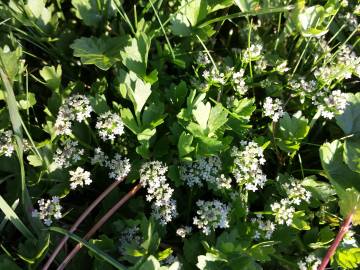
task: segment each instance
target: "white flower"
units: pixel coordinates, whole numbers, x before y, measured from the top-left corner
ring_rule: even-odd
[[[90,172],[86,171],[82,168],[80,167],[76,167],[78,168],[74,171],[71,171],[69,172],[71,176],[70,181],[70,188],[72,189],[76,189],[78,185],[79,186],[82,187],[85,185],[89,185],[93,182],[92,181],[90,178]]]
[[[276,202],[272,204],[271,203],[271,208],[275,216],[275,220],[278,224],[282,225],[285,224],[288,226],[292,225],[293,216],[295,212],[295,208],[292,206],[292,202],[288,199],[283,199],[279,202]]]
[[[196,60],[199,65],[206,65],[210,64],[210,60],[207,54],[203,53],[204,52],[199,52],[197,59],[198,60]]]
[[[96,129],[98,129],[99,136],[100,136],[103,141],[110,140],[114,140],[116,136],[121,136],[124,132],[124,125],[119,115],[111,113],[110,111],[107,112],[102,114],[98,117],[96,125]]]
[[[256,191],[260,188],[263,188],[267,180],[266,175],[262,172],[261,165],[265,164],[266,161],[263,155],[263,150],[256,142],[251,142],[241,141],[241,148],[233,147],[230,155],[234,158],[234,167],[232,172],[238,184],[243,185],[244,183],[247,190]]]
[[[0,131],[0,155],[4,155],[3,154],[8,157],[10,157],[14,151],[15,149],[13,143],[13,132],[10,130],[6,130],[8,131]]]
[[[162,162],[158,161],[152,161],[143,164],[140,170],[140,184],[147,189],[146,201],[153,202],[152,207],[152,215],[163,225],[167,224],[170,221],[177,216],[176,205],[176,201],[172,199],[172,195],[174,190],[170,187],[167,181],[165,174],[168,168]]]
[[[124,158],[120,155],[119,154],[115,154],[114,158],[111,160],[106,159],[108,158],[104,158],[105,166],[106,167],[110,169],[109,176],[109,178],[114,179],[117,181],[121,181],[127,176],[131,169],[131,165],[129,159],[124,157]]]
[[[210,184],[217,186],[218,184],[219,173],[222,167],[222,163],[219,157],[215,156],[210,157],[206,157],[194,162],[187,164],[182,165],[179,169],[180,171],[180,176],[182,180],[184,180],[187,186],[191,187],[195,185],[202,186],[204,181],[208,182]]]
[[[72,121],[76,121],[81,122],[85,120],[86,118],[90,117],[90,114],[93,110],[87,97],[83,95],[76,94],[76,95],[71,96],[67,99],[66,99],[64,103],[59,109],[58,115],[54,126],[56,135],[70,135],[71,131]]]
[[[335,90],[330,93],[329,94],[327,89],[324,89],[324,91],[321,91],[314,95],[312,99],[313,99],[313,104],[319,107],[318,108],[318,109],[323,117],[328,119],[332,119],[335,115],[343,113],[348,103],[347,100],[347,94],[343,93],[339,90]]]
[[[198,200],[196,204],[198,205],[197,216],[193,220],[193,224],[197,226],[206,235],[208,235],[217,228],[229,228],[229,223],[228,216],[230,208],[225,204],[217,200],[209,201]]]
[[[257,240],[258,240],[262,237],[268,240],[270,239],[272,235],[275,230],[276,226],[275,225],[272,221],[268,220],[264,220],[262,215],[260,214],[259,214],[255,217],[257,218],[252,218],[251,221],[252,223],[257,225],[257,229],[255,231],[254,239]]]
[[[94,155],[91,159],[91,165],[98,164],[101,166],[103,166],[108,162],[109,158],[108,156],[104,154],[104,153],[100,147],[96,147],[94,151]]]
[[[277,98],[275,99],[270,98],[272,97],[266,97],[265,101],[263,105],[264,113],[265,116],[269,116],[271,118],[273,122],[276,122],[284,115],[283,106],[282,102]]]
[[[45,225],[50,226],[52,223],[52,218],[57,219],[63,218],[62,217],[61,211],[62,207],[60,206],[59,199],[57,196],[53,196],[51,200],[47,199],[49,200],[46,201],[43,199],[38,200],[39,208],[39,210],[36,210],[36,209],[32,211],[32,217],[39,218],[43,221]]]
[[[78,147],[78,142],[76,141],[67,140],[67,141],[61,143],[61,147],[57,148],[53,158],[55,163],[56,164],[58,168],[67,168],[71,166],[77,162],[81,160],[81,159],[84,154],[84,149]]]
[[[299,261],[298,264],[299,270],[317,270],[321,263],[321,260],[317,257],[312,254],[310,254],[310,255],[304,258],[304,260]]]
[[[304,188],[301,184],[302,183],[298,181],[294,178],[292,177],[288,180],[292,182],[283,184],[283,186],[286,192],[291,203],[298,205],[303,201],[307,202],[309,203],[311,196],[311,192],[310,192]]]
[[[258,60],[261,55],[262,50],[263,46],[260,44],[252,44],[250,47],[243,51],[243,61],[247,63],[251,61]]]
[[[181,227],[177,229],[176,234],[182,238],[184,238],[192,232],[192,228],[189,226],[183,226],[185,227]]]
[[[243,69],[241,69],[237,72],[233,73],[232,77],[235,90],[237,94],[242,95],[246,94],[247,90],[248,92],[248,88],[246,85],[244,77],[245,70]]]

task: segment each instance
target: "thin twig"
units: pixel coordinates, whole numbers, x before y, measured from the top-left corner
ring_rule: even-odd
[[[321,265],[319,266],[318,270],[324,270],[329,262],[330,258],[334,255],[337,248],[340,243],[345,235],[348,231],[351,226],[351,224],[353,216],[353,212],[351,212],[346,218],[341,227],[334,241],[328,250],[325,256],[322,261]]]
[[[73,233],[83,221],[98,204],[115,188],[121,183],[123,179],[119,181],[115,181],[110,185],[109,185],[107,189],[102,192],[92,203],[80,216],[73,225],[70,229],[69,232]],[[63,237],[61,241],[56,248],[53,253],[49,258],[45,265],[43,266],[42,270],[47,270],[50,266],[67,241],[69,237],[65,236],[66,237]]]
[[[141,189],[141,185],[137,184],[110,209],[88,232],[82,239],[87,240],[91,238],[96,232],[113,214],[124,204],[132,197]],[[63,270],[75,255],[79,252],[82,247],[82,244],[78,243],[73,249],[67,256],[57,269],[58,270]]]

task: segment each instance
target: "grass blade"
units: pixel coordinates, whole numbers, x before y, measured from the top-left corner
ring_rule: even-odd
[[[52,231],[60,233],[76,241],[86,247],[91,251],[95,253],[96,255],[116,268],[116,269],[125,270],[126,268],[113,258],[106,253],[99,249],[94,245],[82,239],[78,236],[63,229],[58,227],[50,227],[49,230]]]
[[[23,223],[17,215],[13,210],[7,203],[0,194],[0,208],[3,212],[5,214],[5,218],[6,218],[22,233],[25,238],[32,240],[36,238],[34,236],[29,230]]]
[[[6,224],[9,220],[9,219],[6,215],[0,224],[0,234],[1,232],[4,228]],[[16,199],[12,205],[11,207],[13,211],[15,211],[19,203],[19,199]]]

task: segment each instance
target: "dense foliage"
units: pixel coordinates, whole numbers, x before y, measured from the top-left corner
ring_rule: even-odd
[[[345,235],[330,262],[332,269],[359,269],[360,251],[356,226],[360,221],[360,126],[360,62],[359,29],[360,2],[353,0],[304,1],[252,0],[151,0],[147,1],[97,0],[3,0],[0,4],[0,191],[0,270],[41,269],[59,244],[64,234],[71,237],[48,269],[90,269],[200,269],[204,270],[317,269],[345,219],[350,217],[353,227]],[[108,186],[112,190],[91,212],[72,234],[71,226]],[[84,236],[123,197],[126,203],[89,236]],[[78,241],[85,246],[68,262],[63,260]]]

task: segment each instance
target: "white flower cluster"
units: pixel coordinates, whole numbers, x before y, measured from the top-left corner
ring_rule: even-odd
[[[210,72],[209,70],[207,70],[203,71],[202,75],[205,79],[206,80],[211,83],[224,85],[226,81],[225,80],[225,74],[216,70],[215,68],[211,68]]]
[[[196,185],[201,187],[203,186],[203,182],[207,182],[210,186],[216,189],[226,189],[231,188],[231,179],[219,174],[222,168],[222,164],[221,159],[217,156],[212,156],[210,157],[204,157],[197,161],[187,164],[180,166],[179,170],[181,179],[184,180],[187,186],[192,187]]]
[[[55,196],[54,195],[50,201],[49,199],[46,201],[43,199],[38,200],[39,208],[39,210],[36,210],[36,209],[32,211],[32,217],[40,218],[44,223],[45,225],[50,226],[52,223],[52,218],[56,219],[56,220],[61,218],[62,216],[61,211],[62,207],[60,205],[59,201],[59,197]]]
[[[258,44],[253,44],[248,48],[243,51],[243,61],[247,63],[251,61],[257,60],[261,55],[261,54],[263,47],[261,44],[257,43]]]
[[[191,234],[192,230],[193,229],[189,226],[183,226],[185,227],[181,227],[177,229],[176,234],[182,238],[184,238],[190,234]]]
[[[321,91],[317,93],[317,94],[313,96],[313,105],[318,106],[318,110],[322,113],[320,114],[325,118],[330,119],[334,118],[336,114],[342,114],[344,111],[346,107],[347,103],[347,94],[343,93],[339,90],[334,90],[330,94],[326,88],[325,91]]]
[[[110,140],[114,140],[116,136],[121,136],[124,132],[124,125],[119,115],[112,113],[109,111],[107,112],[102,114],[98,117],[97,122],[95,127],[99,130],[98,131],[100,137],[103,141]]]
[[[304,260],[299,261],[298,264],[299,270],[317,270],[321,263],[321,261],[319,258],[312,254],[310,254],[310,255],[304,258]]]
[[[105,167],[109,168],[110,172],[108,177],[117,181],[120,181],[127,176],[131,169],[131,165],[129,159],[125,157],[124,158],[119,154],[115,154],[114,159],[110,160],[105,163]]]
[[[204,52],[199,52],[196,62],[200,65],[206,65],[210,64],[210,60],[207,54],[203,53]]]
[[[4,154],[5,156],[10,157],[14,151],[13,138],[13,132],[10,130],[5,131],[1,130],[0,133],[0,155],[2,155]]]
[[[108,173],[109,178],[113,179],[117,181],[121,181],[127,176],[131,169],[130,159],[123,157],[120,154],[116,153],[113,159],[110,159],[99,147],[95,149],[94,155],[91,159],[91,165],[98,164],[107,168],[110,170],[109,175]]]
[[[310,202],[311,194],[311,192],[305,189],[301,184],[301,182],[296,180],[296,179],[292,177],[288,180],[292,181],[290,183],[286,183],[282,185],[286,192],[289,200],[290,200],[290,202],[296,205],[300,205],[301,201],[304,201],[308,203]]]
[[[78,142],[76,141],[68,140],[64,142],[61,142],[61,147],[57,148],[53,158],[55,163],[59,169],[63,168],[67,168],[71,166],[75,163],[81,160],[81,158],[84,154],[84,149],[78,147]]]
[[[265,164],[266,161],[263,155],[263,150],[256,142],[251,142],[241,141],[241,145],[240,149],[234,146],[231,151],[231,156],[234,157],[234,165],[233,174],[238,184],[243,185],[244,183],[247,190],[256,191],[260,188],[263,188],[267,179],[261,168],[261,165]]]
[[[228,216],[230,209],[227,205],[217,200],[207,201],[200,200],[196,203],[198,207],[197,216],[193,220],[193,224],[197,226],[206,235],[208,235],[217,228],[229,228],[229,223]]]
[[[137,246],[141,246],[140,245],[143,241],[143,239],[140,234],[140,230],[138,226],[133,226],[135,227],[129,227],[124,229],[121,233],[119,240],[119,250],[121,254],[125,255],[126,253],[126,251],[129,246],[129,245],[133,244]]]
[[[78,185],[79,186],[82,187],[85,185],[89,185],[93,182],[92,181],[90,178],[90,172],[86,171],[82,168],[80,167],[76,167],[78,168],[74,171],[71,171],[69,172],[71,176],[70,181],[70,188],[72,189],[76,189]]]
[[[162,225],[165,225],[177,216],[176,205],[176,201],[172,199],[173,190],[167,182],[165,174],[168,168],[162,162],[158,161],[151,161],[143,164],[140,170],[140,183],[143,187],[147,188],[147,192],[146,201],[153,202],[152,207],[154,217],[159,220]]]
[[[356,236],[356,232],[352,230],[348,230],[343,239],[340,245],[344,247],[350,247],[348,246],[354,247],[358,247],[358,245],[355,236]]]
[[[316,89],[317,82],[314,80],[307,81],[304,77],[300,77],[299,79],[293,79],[290,81],[289,82],[289,86],[300,95],[300,102],[304,104],[305,100],[306,94],[312,94]]]
[[[295,212],[295,208],[292,206],[292,202],[289,199],[285,198],[286,199],[282,199],[280,202],[276,202],[272,204],[271,203],[271,208],[275,216],[275,220],[278,224],[282,225],[285,224],[289,227],[291,225],[293,220],[293,216]]]
[[[257,213],[256,218],[252,218],[251,221],[252,223],[257,225],[257,229],[255,231],[254,239],[257,240],[264,238],[268,240],[270,239],[272,235],[275,230],[276,226],[275,225],[272,221],[263,219],[263,215]]]
[[[232,77],[234,85],[235,90],[237,94],[241,95],[245,95],[248,90],[248,86],[247,88],[244,78],[245,69],[241,69],[237,72],[233,73]]]
[[[283,106],[283,105],[280,99],[277,99],[279,98],[274,99],[270,97],[266,97],[265,101],[263,105],[264,113],[264,115],[269,117],[271,118],[273,122],[278,122],[279,119],[284,115]]]
[[[260,73],[266,70],[267,66],[268,66],[268,62],[267,61],[264,57],[260,57],[260,58],[257,62],[256,60],[255,67],[255,71],[259,73]]]
[[[69,97],[60,108],[58,114],[54,127],[56,135],[70,135],[71,131],[72,121],[76,121],[81,122],[85,120],[86,118],[90,117],[90,114],[93,110],[91,106],[88,98],[83,95],[77,94]]]

